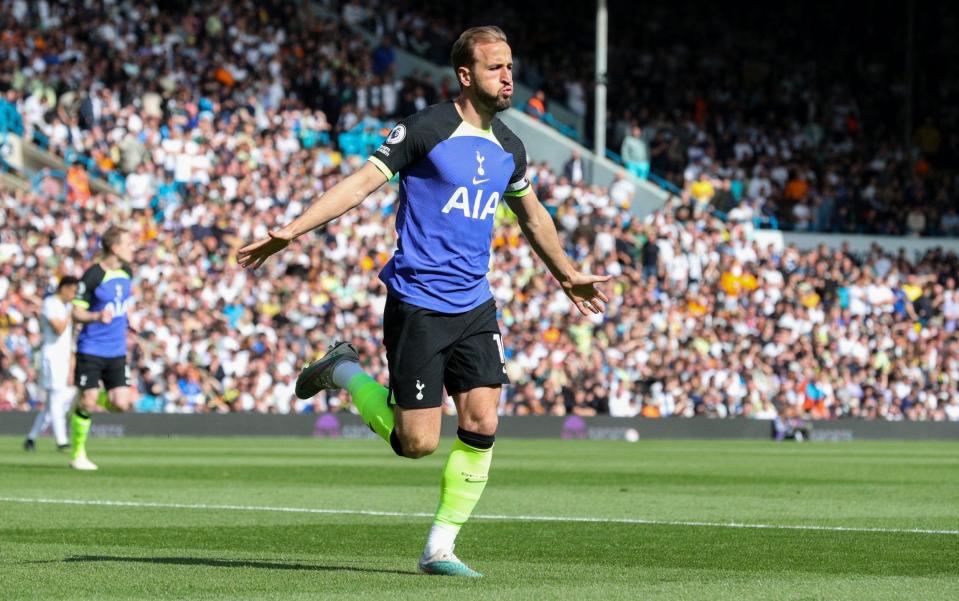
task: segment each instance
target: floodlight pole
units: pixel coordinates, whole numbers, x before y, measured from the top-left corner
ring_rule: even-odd
[[[915,55],[915,0],[906,0],[906,37],[905,60],[905,92],[903,130],[904,144],[906,149],[910,149],[913,145],[912,139],[914,115],[914,111]]]
[[[605,157],[606,141],[607,81],[608,26],[608,19],[607,0],[597,0],[596,25],[596,74],[594,124],[594,151],[598,157]]]

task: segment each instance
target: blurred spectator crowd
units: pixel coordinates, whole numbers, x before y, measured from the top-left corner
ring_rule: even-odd
[[[131,358],[140,411],[181,413],[219,411],[316,412],[348,409],[347,393],[322,393],[305,402],[291,393],[298,370],[336,338],[355,342],[370,374],[387,383],[381,320],[386,291],[375,275],[392,254],[396,187],[386,186],[354,212],[294,244],[255,273],[236,267],[235,249],[292,218],[363,161],[340,153],[336,137],[368,119],[372,127],[449,95],[441,86],[392,79],[389,52],[361,41],[334,22],[301,17],[287,3],[193,4],[178,14],[127,2],[89,3],[4,1],[0,34],[0,91],[22,116],[28,137],[38,130],[54,154],[91,156],[96,170],[74,165],[65,179],[41,173],[31,191],[0,193],[0,410],[24,410],[35,406],[39,300],[64,275],[80,275],[97,252],[98,236],[111,221],[129,225],[137,241]],[[555,220],[567,252],[587,270],[614,275],[607,314],[583,319],[539,264],[504,205],[497,214],[490,284],[499,307],[511,386],[503,391],[502,414],[786,417],[959,420],[959,258],[938,250],[916,258],[876,247],[864,257],[847,251],[778,249],[757,243],[751,205],[740,201],[721,214],[693,185],[644,221],[627,211],[635,190],[625,178],[604,189],[584,183],[574,165],[561,175],[533,161],[529,177]],[[690,180],[733,196],[736,178],[705,168]],[[100,192],[93,180],[102,176],[125,190],[121,196]]]
[[[822,2],[783,5],[756,12],[751,3],[734,2],[707,6],[691,1],[645,3],[640,10],[627,1],[609,1],[608,144],[638,176],[652,173],[687,191],[701,179],[728,182],[734,202],[745,202],[762,225],[792,230],[923,236],[959,235],[959,13],[946,4],[918,6],[914,27],[920,34],[909,50],[902,7],[896,3],[863,16],[860,7]],[[514,49],[517,77],[537,91],[524,110],[541,118],[552,103],[562,103],[591,124],[594,36],[595,2],[574,3],[560,11],[544,11],[539,4],[492,0],[476,6],[462,3],[366,2],[351,0],[341,10],[354,21],[396,39],[400,47],[445,65],[451,43],[465,27],[485,23],[492,13],[503,23]],[[908,68],[902,60],[912,52],[915,72],[911,100],[907,100]],[[699,185],[700,202],[711,202],[713,187]],[[721,203],[717,210],[728,211],[732,206]]]

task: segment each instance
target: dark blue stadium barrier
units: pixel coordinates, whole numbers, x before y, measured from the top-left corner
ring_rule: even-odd
[[[648,173],[648,179],[660,187],[677,196],[682,194],[682,189],[671,182],[651,171]]]
[[[38,129],[34,129],[32,133],[32,142],[46,152],[49,148],[49,137]]]
[[[646,178],[648,180],[670,193],[678,196],[682,194],[682,189],[650,170]],[[620,154],[608,148],[605,151],[605,157],[622,166],[626,165]]]
[[[565,136],[575,141],[580,142],[580,138],[579,134],[575,129],[556,119],[551,113],[548,112],[543,115],[542,121]]]

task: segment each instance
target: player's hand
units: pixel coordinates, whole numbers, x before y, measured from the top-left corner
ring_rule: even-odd
[[[608,281],[613,277],[609,275],[602,276],[585,273],[576,272],[566,281],[561,282],[564,291],[582,315],[598,314],[605,311],[605,304],[609,302],[609,298],[596,284]]]
[[[111,323],[114,316],[114,313],[112,304],[108,304],[100,313],[99,320],[102,324],[107,324]]]
[[[268,237],[256,241],[240,249],[237,256],[238,261],[241,267],[251,267],[255,269],[259,267],[272,255],[286,248],[293,238],[278,231],[268,232]]]

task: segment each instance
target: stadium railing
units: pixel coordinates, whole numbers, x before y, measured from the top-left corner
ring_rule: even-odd
[[[103,171],[92,157],[78,152],[72,148],[67,148],[62,158],[67,167],[79,162],[92,177],[104,180],[121,195],[125,192],[125,179],[122,174],[115,171]],[[35,128],[32,133],[32,141],[43,151],[54,154],[50,147],[49,137]]]
[[[681,188],[650,170],[647,175],[647,179],[651,181],[668,192],[675,195],[679,195],[683,192]],[[605,152],[607,158],[619,165],[625,166],[625,162],[620,155],[611,149],[607,148]]]
[[[73,162],[80,162],[88,171],[90,178],[90,187],[94,192],[118,195],[122,195],[125,187],[125,179],[118,173],[114,173],[112,178],[108,179],[104,178],[102,172],[95,164],[91,158],[78,155],[74,157],[62,157],[39,145],[30,140],[16,136],[20,146],[21,154],[21,159],[17,165],[12,165],[14,172],[22,175],[32,181],[34,174],[45,169],[54,172],[66,172]]]
[[[631,213],[641,218],[659,209],[673,193],[660,187],[653,183],[639,178],[613,161],[598,155],[540,121],[516,109],[510,109],[500,114],[501,119],[524,141],[528,155],[539,161],[545,161],[555,173],[561,173],[574,151],[578,151],[583,160],[586,180],[591,184],[605,187],[611,185],[619,175],[624,175],[634,184],[636,191],[631,207]]]

